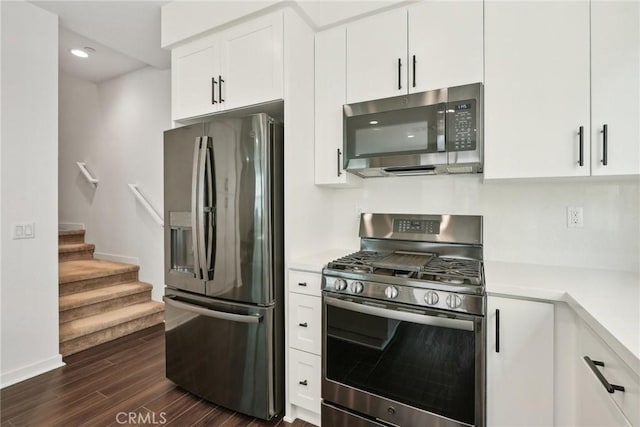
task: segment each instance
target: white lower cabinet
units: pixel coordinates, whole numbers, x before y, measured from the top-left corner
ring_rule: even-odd
[[[288,275],[289,283],[288,304],[286,310],[286,320],[288,340],[287,358],[288,372],[288,391],[287,416],[291,418],[299,418],[310,423],[318,425],[320,421],[321,399],[321,353],[322,309],[320,288],[321,284],[321,274],[307,271],[290,270]]]
[[[579,322],[579,342],[576,363],[579,367],[577,371],[577,424],[581,426],[640,426],[640,377],[587,325],[583,322]],[[613,389],[611,394],[606,387],[606,383],[624,388],[624,391],[617,389]],[[595,365],[590,367],[586,357]]]
[[[488,297],[486,354],[487,352],[487,426],[495,427],[502,426],[554,426],[554,304],[501,297]]]

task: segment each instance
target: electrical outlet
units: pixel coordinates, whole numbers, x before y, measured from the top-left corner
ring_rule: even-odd
[[[567,228],[583,228],[583,207],[567,207]]]

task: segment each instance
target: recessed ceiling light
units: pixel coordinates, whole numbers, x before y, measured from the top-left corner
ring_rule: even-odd
[[[81,49],[72,49],[71,48],[70,53],[78,57],[83,58],[88,58],[89,54],[85,51]]]
[[[375,125],[379,123],[377,120],[373,120],[368,123],[371,125]]]

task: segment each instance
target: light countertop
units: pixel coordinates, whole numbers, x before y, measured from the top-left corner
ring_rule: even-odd
[[[295,257],[288,263],[287,268],[312,272],[321,273],[326,264],[336,259],[358,251],[358,249],[335,248],[320,252],[299,257]]]
[[[539,265],[490,261],[484,261],[486,289],[487,295],[497,295],[565,302],[593,329],[597,332],[606,343],[636,372],[640,375],[640,274],[636,273],[594,269]]]

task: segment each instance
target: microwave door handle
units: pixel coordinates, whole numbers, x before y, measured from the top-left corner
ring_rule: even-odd
[[[470,320],[465,320],[439,317],[430,315],[377,307],[353,302],[325,296],[324,300],[327,305],[364,314],[421,324],[460,330],[470,331],[474,331],[474,323]]]
[[[205,215],[207,219],[207,227],[206,258],[206,266],[204,270],[206,274],[206,278],[210,280],[209,273],[215,257],[213,242],[215,237],[214,232],[216,228],[215,223],[215,216],[216,212],[215,205],[215,183],[213,178],[214,174],[214,167],[213,150],[211,144],[208,143],[206,149],[206,162],[205,166],[206,174],[208,205]]]
[[[437,119],[437,132],[436,136],[437,152],[446,152],[446,114],[447,104],[440,104],[436,107],[438,108]]]
[[[192,186],[191,190],[192,194],[191,205],[191,219],[192,241],[193,258],[194,268],[194,275],[196,279],[201,279],[200,261],[199,254],[199,244],[197,236],[198,224],[198,205],[199,183],[198,169],[200,154],[201,137],[197,137],[195,141],[193,162],[192,171]]]
[[[208,142],[208,137],[201,137],[200,151],[198,163],[198,189],[196,210],[198,219],[197,224],[198,225],[196,237],[198,241],[198,255],[201,273],[201,279],[208,280],[208,271],[206,255],[205,226],[205,211],[204,200],[205,184],[204,179],[206,178],[205,173],[207,148]],[[197,256],[194,252],[194,258]]]

